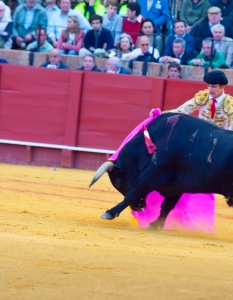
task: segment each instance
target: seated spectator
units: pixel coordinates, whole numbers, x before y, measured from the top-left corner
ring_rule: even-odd
[[[180,19],[184,20],[187,25],[187,30],[188,34],[191,30],[191,29],[198,25],[199,25],[206,21],[207,10],[209,9],[210,5],[210,4],[209,0],[183,0],[180,13]]]
[[[154,24],[156,27],[156,32],[158,36],[160,33],[160,27],[166,24],[170,16],[169,8],[168,4],[168,0],[141,0],[137,0],[137,1],[141,7],[141,13],[144,18],[148,18],[152,20],[153,20]]]
[[[101,0],[85,0],[76,4],[76,5],[74,8],[74,10],[82,14],[89,20],[92,15],[96,14],[100,16],[103,16],[106,11],[106,9],[104,5],[99,1]]]
[[[113,37],[114,42],[114,46],[118,46],[117,45],[119,42],[119,36],[121,35],[122,31],[123,20],[122,17],[117,14],[118,2],[117,0],[109,0],[107,3],[106,14],[103,15],[103,28],[104,28],[110,31]]]
[[[134,2],[130,2],[128,5],[127,17],[123,20],[123,27],[122,29],[123,33],[126,33],[132,37],[133,43],[135,46],[136,44],[137,38],[138,38],[141,27],[141,23],[144,19],[141,15],[140,13],[141,11],[140,5],[138,3]]]
[[[176,79],[181,79],[180,72],[181,72],[181,68],[180,64],[176,63],[177,62],[173,62],[169,64],[168,67],[168,74],[167,78]]]
[[[126,59],[126,56],[130,55],[133,49],[133,45],[131,36],[125,33],[122,33],[120,36],[119,43],[116,52],[116,56],[123,60]]]
[[[119,0],[117,1],[121,3],[120,4],[118,8],[117,13],[118,14],[122,17],[124,18],[127,17],[128,5],[132,2],[134,2],[134,0],[129,1],[127,0],[123,0],[119,1]]]
[[[230,68],[232,67],[233,63],[233,39],[229,38],[224,36],[225,32],[225,29],[223,25],[219,24],[215,25],[211,28],[211,30],[213,35],[215,48],[218,52],[220,52],[225,55],[226,59],[226,65]]]
[[[12,45],[12,38],[11,40],[12,33],[12,29],[13,25],[11,19],[6,14],[5,8],[6,8],[3,2],[0,1],[0,48],[9,49],[11,49]]]
[[[0,4],[2,2],[4,4],[5,8],[5,17],[7,17],[7,18],[11,19],[11,11],[10,7],[5,4],[3,0],[0,0]]]
[[[67,27],[67,21],[68,17],[73,15],[77,16],[79,21],[80,27],[84,32],[86,32],[91,29],[91,27],[89,23],[85,17],[82,14],[71,9],[71,0],[61,0],[60,3],[60,7],[61,11],[55,12],[52,17],[49,21],[48,31],[48,35],[54,47],[56,47],[58,39],[59,39],[62,31],[63,30]]]
[[[108,73],[123,74],[132,74],[129,71],[121,66],[121,62],[119,58],[117,57],[112,57],[114,58],[109,58],[107,61],[106,67],[106,71],[104,72]]]
[[[140,38],[139,45],[140,49],[139,47],[141,53],[136,57],[130,60],[129,65],[130,69],[131,68],[133,67],[133,63],[134,61],[149,62],[158,62],[158,60],[159,59],[155,58],[155,53],[153,56],[152,53],[152,47],[150,47],[150,41],[148,37],[146,36],[141,36]],[[133,54],[134,50],[133,52],[130,54]]]
[[[46,29],[47,25],[47,16],[46,12],[44,8],[38,4],[36,0],[26,0],[26,3],[18,6],[15,10],[13,17],[13,48],[15,49],[19,48],[23,48],[35,39],[35,31],[39,26],[39,25]]]
[[[90,71],[97,72],[101,72],[97,67],[95,61],[95,57],[92,55],[87,55],[83,57],[83,62],[82,67],[77,69],[78,70]]]
[[[221,13],[223,20],[228,22],[232,24],[233,26],[233,1],[231,0],[212,0],[212,6],[219,7],[221,9]]]
[[[150,41],[150,45],[155,48],[160,52],[158,53],[162,53],[163,44],[162,42],[162,38],[160,35],[156,35],[156,29],[152,20],[150,19],[145,19],[141,22],[141,26],[140,31],[139,33],[141,37],[143,35],[148,36],[148,37]],[[136,47],[138,47],[140,37],[138,37],[136,43]]]
[[[28,45],[26,49],[28,51],[40,52],[45,53],[50,53],[53,48],[53,47],[47,40],[47,36],[46,29],[44,28],[37,28],[35,34],[36,41],[33,42]],[[40,46],[38,48],[38,38],[40,42]]]
[[[77,16],[69,16],[67,20],[67,29],[63,30],[57,43],[57,48],[60,49],[61,54],[77,55],[79,51],[83,44],[84,36],[84,31],[80,29],[80,26],[79,21]]]
[[[203,39],[202,46],[203,52],[202,52],[194,59],[188,62],[188,65],[193,66],[199,66],[206,67],[210,67],[211,53],[212,44],[212,40],[210,39],[205,39],[204,41]],[[220,68],[225,65],[225,56],[221,53],[216,51],[215,46],[213,49],[212,63],[212,67],[215,68]]]
[[[196,49],[199,53],[201,49],[201,44],[202,40],[207,38],[209,37],[213,37],[211,30],[211,27],[217,24],[221,24],[224,26],[225,30],[225,36],[228,37],[233,38],[233,28],[231,24],[229,22],[222,20],[221,15],[221,10],[217,7],[212,7],[208,9],[208,21],[205,22],[197,27],[197,30],[195,35],[196,39]]]
[[[186,48],[185,48],[187,53],[194,53],[195,45],[195,41],[194,37],[187,33],[186,32],[186,26],[185,22],[181,20],[177,20],[174,24],[174,30],[175,34],[172,36],[170,36],[167,42],[165,47],[164,54],[166,56],[171,56],[173,52],[173,44],[174,40],[178,38],[182,38],[185,40],[186,44]]]
[[[45,0],[46,4],[45,9],[47,14],[48,20],[50,20],[55,12],[60,12],[60,8],[56,5],[57,0]]]
[[[51,68],[58,69],[68,69],[68,67],[62,63],[61,58],[61,54],[59,49],[52,49],[49,55],[49,62],[43,64],[39,67]]]
[[[88,31],[84,38],[84,48],[80,49],[79,54],[80,56],[84,56],[88,54],[93,54],[96,56],[102,57],[106,57],[106,51],[112,49],[113,47],[113,38],[110,31],[102,27],[102,17],[97,15],[93,15],[90,19],[91,27],[92,25],[92,30]]]
[[[162,63],[168,63],[175,62],[182,65],[187,65],[189,60],[191,60],[194,56],[194,54],[192,53],[188,53],[186,50],[186,44],[185,40],[181,38],[178,38],[173,41],[173,51],[171,55],[170,56],[166,56],[160,57],[159,62]]]

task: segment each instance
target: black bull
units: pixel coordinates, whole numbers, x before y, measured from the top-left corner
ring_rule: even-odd
[[[169,212],[173,209],[183,193],[216,193],[224,195],[228,200],[227,202],[229,206],[233,206],[233,132],[219,128],[213,124],[194,117],[182,114],[167,113],[162,115],[154,120],[147,126],[151,139],[157,148],[155,154],[148,154],[144,139],[143,133],[140,132],[122,148],[117,159],[113,163],[105,163],[97,172],[90,186],[106,171],[107,171],[113,186],[125,196],[124,200],[120,203],[103,214],[101,218],[108,219],[113,219],[121,213],[128,206],[136,210],[141,209],[145,204],[146,195],[156,189],[164,198],[161,208],[160,216],[153,224],[157,229],[162,227]]]

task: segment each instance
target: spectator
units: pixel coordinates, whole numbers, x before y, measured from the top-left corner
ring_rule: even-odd
[[[136,46],[136,41],[139,35],[139,34],[141,27],[141,23],[144,19],[141,15],[140,13],[141,11],[140,5],[139,4],[135,2],[132,2],[128,4],[127,19],[126,17],[123,21],[123,27],[122,31],[125,33],[129,34],[132,38],[134,46],[135,44]]]
[[[188,62],[188,65],[193,66],[199,66],[206,67],[210,67],[211,55],[212,40],[210,39],[205,39],[204,41],[203,39],[202,46],[203,52],[202,52],[194,59]],[[212,67],[215,68],[220,68],[225,65],[225,56],[221,53],[216,51],[215,46],[213,50],[212,63]]]
[[[13,25],[11,20],[6,14],[6,8],[3,2],[0,1],[0,48],[9,49],[11,49],[12,45],[12,38],[11,40],[12,32],[12,27]]]
[[[233,38],[233,29],[232,25],[228,22],[223,20],[221,20],[221,10],[217,7],[212,7],[208,9],[208,21],[205,22],[197,27],[196,38],[196,48],[199,53],[201,49],[201,44],[202,40],[207,38],[209,37],[213,37],[211,30],[211,27],[217,24],[221,24],[224,26],[225,30],[225,36],[228,37]]]
[[[168,74],[167,78],[176,79],[181,79],[180,72],[181,72],[181,68],[180,64],[176,63],[177,62],[173,62],[169,64],[168,67]]]
[[[106,65],[106,71],[104,72],[108,73],[123,74],[132,74],[129,71],[121,66],[121,62],[119,58],[117,57],[112,57],[114,58],[109,58]]]
[[[170,36],[167,42],[165,47],[164,54],[166,56],[171,56],[171,55],[173,52],[173,43],[176,38],[182,38],[185,40],[186,44],[186,52],[189,53],[194,53],[195,45],[195,41],[194,37],[187,33],[186,32],[186,26],[185,22],[181,20],[177,20],[174,24],[174,30],[175,34],[172,36]]]
[[[84,48],[80,49],[79,56],[84,56],[88,54],[94,54],[95,56],[106,57],[106,51],[113,48],[113,38],[110,31],[102,27],[102,17],[97,15],[93,15],[90,19],[91,27],[92,25],[92,30],[88,31],[84,39]]]
[[[24,4],[27,2],[24,0],[17,0],[19,6],[20,5]],[[42,2],[42,0],[37,0],[37,3],[40,5],[42,5],[43,0]]]
[[[101,0],[84,0],[84,1],[77,3],[74,9],[76,11],[82,14],[89,20],[92,15],[96,14],[100,16],[103,16],[106,11],[106,9],[104,5],[99,1]]]
[[[123,21],[122,17],[116,14],[118,6],[118,4],[117,0],[109,0],[107,3],[106,15],[105,13],[103,16],[103,28],[108,29],[111,33],[113,37],[114,41],[114,46],[118,46],[117,45],[119,42],[119,37],[122,32],[122,29]]]
[[[61,58],[61,54],[59,49],[52,49],[49,55],[49,62],[43,64],[39,67],[51,68],[58,69],[68,69],[68,67],[62,63]]]
[[[170,16],[170,14],[168,4],[168,0],[139,0],[137,1],[141,7],[141,13],[143,17],[152,19],[156,28],[156,33],[160,35],[160,26],[165,25],[168,20]]]
[[[228,22],[232,24],[233,26],[233,1],[231,0],[212,0],[212,6],[215,6],[220,8],[221,9],[221,13],[223,20]]]
[[[144,35],[148,36],[148,37],[150,41],[150,45],[155,48],[160,52],[158,53],[162,53],[163,44],[162,42],[162,38],[160,35],[156,35],[156,29],[154,24],[152,20],[150,19],[145,19],[141,22],[140,35],[140,36]],[[138,47],[140,38],[139,36],[136,42],[136,47]]]
[[[52,20],[51,19],[54,13],[59,12],[60,12],[60,8],[56,5],[57,0],[45,0],[46,2],[46,4],[45,9],[47,14],[48,20]]]
[[[214,40],[215,48],[218,52],[220,52],[225,55],[226,59],[226,65],[230,68],[232,67],[233,63],[233,39],[229,38],[224,36],[225,32],[225,29],[223,25],[219,24],[215,25],[211,28]]]
[[[118,8],[117,13],[118,14],[122,17],[124,18],[127,17],[128,6],[129,5],[127,4],[132,3],[127,0],[121,0],[120,3],[121,2]],[[135,1],[137,0],[130,0],[134,2]],[[118,2],[120,1],[118,0]]]
[[[169,56],[164,56],[159,59],[159,62],[162,63],[168,63],[175,62],[182,65],[187,65],[189,60],[190,60],[195,56],[191,53],[188,53],[186,50],[186,44],[185,40],[181,38],[178,38],[173,41],[173,51],[171,55]]]
[[[95,61],[95,57],[92,55],[87,55],[83,57],[83,62],[82,67],[77,69],[78,70],[90,71],[97,72],[101,72],[97,67]]]
[[[124,33],[120,35],[119,43],[116,55],[118,57],[121,59],[126,59],[126,56],[130,55],[133,49],[133,45],[131,36],[125,33]]]
[[[35,32],[36,28],[38,28],[40,24],[43,28],[47,28],[47,15],[45,9],[36,2],[36,0],[26,0],[26,4],[22,4],[16,8],[13,17],[13,49],[21,48],[25,48],[25,46],[34,40]]]
[[[0,0],[0,4],[2,2],[4,4],[5,8],[5,17],[9,17],[7,18],[11,19],[11,11],[10,7],[5,4],[3,0]]]
[[[26,50],[29,51],[36,51],[44,53],[50,53],[53,48],[53,47],[47,40],[47,36],[46,29],[44,28],[37,28],[35,34],[36,41],[34,41],[27,46]],[[38,39],[39,37],[40,45],[39,50],[38,47]],[[40,31],[40,35],[39,33]]]
[[[150,41],[148,37],[146,36],[141,36],[140,39],[139,45],[140,53],[138,56],[130,60],[129,65],[129,66],[132,70],[134,60],[135,61],[150,62],[158,62],[158,60],[159,59],[155,58],[155,53],[153,56],[152,53],[152,47],[150,47]],[[134,50],[131,54],[133,55]]]
[[[85,17],[82,14],[71,9],[71,1],[69,0],[60,0],[60,5],[61,11],[54,13],[50,21],[49,20],[48,35],[52,42],[54,47],[56,47],[57,43],[62,31],[67,25],[67,21],[68,17],[73,15],[77,16],[80,24],[80,28],[85,32],[86,32],[91,29],[91,27],[89,23]]]
[[[206,20],[207,10],[209,9],[210,5],[210,4],[209,0],[183,0],[183,3],[181,7],[180,15],[180,19],[184,20],[186,22],[187,26],[187,31],[188,33],[192,30],[191,29],[198,25],[202,24]]]
[[[77,16],[69,16],[67,20],[67,29],[63,30],[58,41],[57,46],[60,50],[61,54],[77,55],[79,51],[83,44],[84,36],[84,31],[80,29],[80,26],[79,21]]]

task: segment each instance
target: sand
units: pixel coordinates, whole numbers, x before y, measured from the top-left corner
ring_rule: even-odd
[[[1,270],[0,291],[0,300],[11,299],[128,299],[233,299],[233,210],[227,206],[223,197],[217,196],[215,234],[163,231],[158,232],[139,228],[130,213],[129,209],[125,210],[118,219],[110,221],[103,220],[98,216],[121,200],[122,196],[112,187],[106,174],[90,190],[88,186],[94,173],[90,171],[24,166],[7,165],[1,164],[0,189],[1,193],[0,210],[0,266]]]

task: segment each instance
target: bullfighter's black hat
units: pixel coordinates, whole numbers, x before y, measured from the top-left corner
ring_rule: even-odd
[[[224,72],[220,70],[216,70],[212,71],[208,73],[204,76],[204,81],[208,84],[217,84],[226,85],[228,84],[228,80]]]

